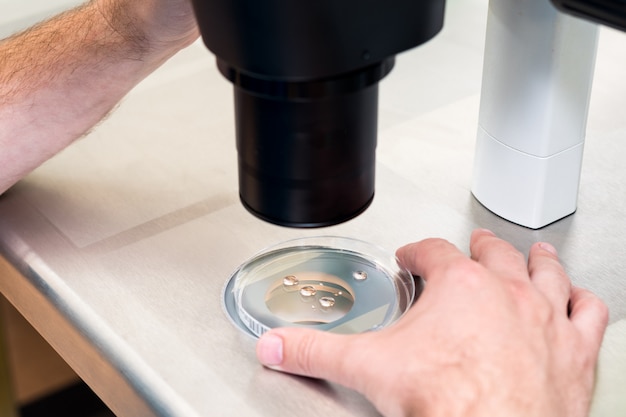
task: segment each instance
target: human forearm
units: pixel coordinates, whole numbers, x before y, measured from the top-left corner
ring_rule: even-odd
[[[198,36],[189,3],[185,0],[95,0],[0,43],[0,194],[22,177],[86,132],[109,112],[129,90],[177,51],[191,42]]]

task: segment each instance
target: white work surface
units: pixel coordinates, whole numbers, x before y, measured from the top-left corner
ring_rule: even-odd
[[[471,229],[488,227],[523,251],[538,239],[553,242],[575,284],[594,290],[610,306],[611,322],[601,356],[598,385],[592,413],[595,417],[626,415],[626,279],[626,165],[626,34],[602,28],[577,213],[536,232],[507,222],[484,209],[470,194],[474,139],[476,135],[487,0],[449,0],[444,30],[432,42],[398,56],[395,70],[380,84],[380,119],[376,196],[371,207],[361,216],[345,224],[321,230],[293,230],[264,223],[246,212],[238,201],[232,94],[232,86],[216,72],[213,56],[198,42],[186,49],[138,86],[112,115],[85,138],[63,152],[0,197],[0,253],[23,274],[17,279],[0,278],[0,290],[119,416],[375,416],[377,411],[360,395],[333,384],[280,374],[262,368],[254,357],[254,341],[232,325],[222,308],[222,289],[233,270],[253,254],[267,246],[294,237],[327,234],[355,237],[393,250],[403,244],[431,236],[444,237],[466,250]]]

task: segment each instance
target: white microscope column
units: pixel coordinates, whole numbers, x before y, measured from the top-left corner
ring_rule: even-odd
[[[534,229],[544,226],[575,212],[590,92],[592,83],[597,41],[597,25],[558,12],[548,0],[490,0],[487,25],[481,99],[472,192],[483,205],[496,214],[512,222]]]

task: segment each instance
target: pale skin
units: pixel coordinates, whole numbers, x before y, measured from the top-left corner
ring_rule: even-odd
[[[199,35],[189,0],[94,0],[0,43],[0,168],[0,194],[25,175],[87,132],[113,109],[116,104],[139,82],[182,48],[193,42]]]
[[[405,246],[398,251],[399,260],[412,271],[427,280],[426,289],[416,304],[396,325],[378,332],[346,336],[289,328],[276,329],[263,336],[256,347],[262,364],[281,371],[331,380],[363,393],[385,416],[586,416],[594,381],[594,370],[608,315],[606,307],[594,294],[572,286],[552,246],[538,242],[530,250],[528,263],[515,248],[482,229],[471,235],[471,259],[444,240],[431,239]],[[84,134],[108,114],[134,86],[182,48],[197,40],[198,32],[189,0],[95,0],[0,43],[0,194],[24,176]]]
[[[584,417],[589,411],[596,362],[608,317],[606,305],[590,292],[573,286],[559,261],[555,248],[546,243],[536,243],[530,249],[528,263],[520,252],[487,230],[477,230],[471,235],[471,259],[445,240],[430,239],[405,246],[397,251],[401,263],[426,280],[425,289],[418,301],[398,323],[381,331],[357,335],[338,335],[297,328],[282,328],[266,333],[257,344],[257,356],[262,363],[276,370],[330,380],[363,393],[383,415],[391,417],[410,416],[507,416]]]

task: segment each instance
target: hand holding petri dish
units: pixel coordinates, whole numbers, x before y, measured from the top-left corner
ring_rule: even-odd
[[[248,334],[258,337],[271,328],[289,326],[304,327],[344,334],[359,333],[383,328],[398,320],[410,307],[424,285],[420,279],[415,280],[407,270],[398,265],[396,258],[374,245],[354,239],[338,237],[312,237],[287,241],[264,250],[247,261],[236,270],[225,287],[224,300],[227,313],[235,324]]]

